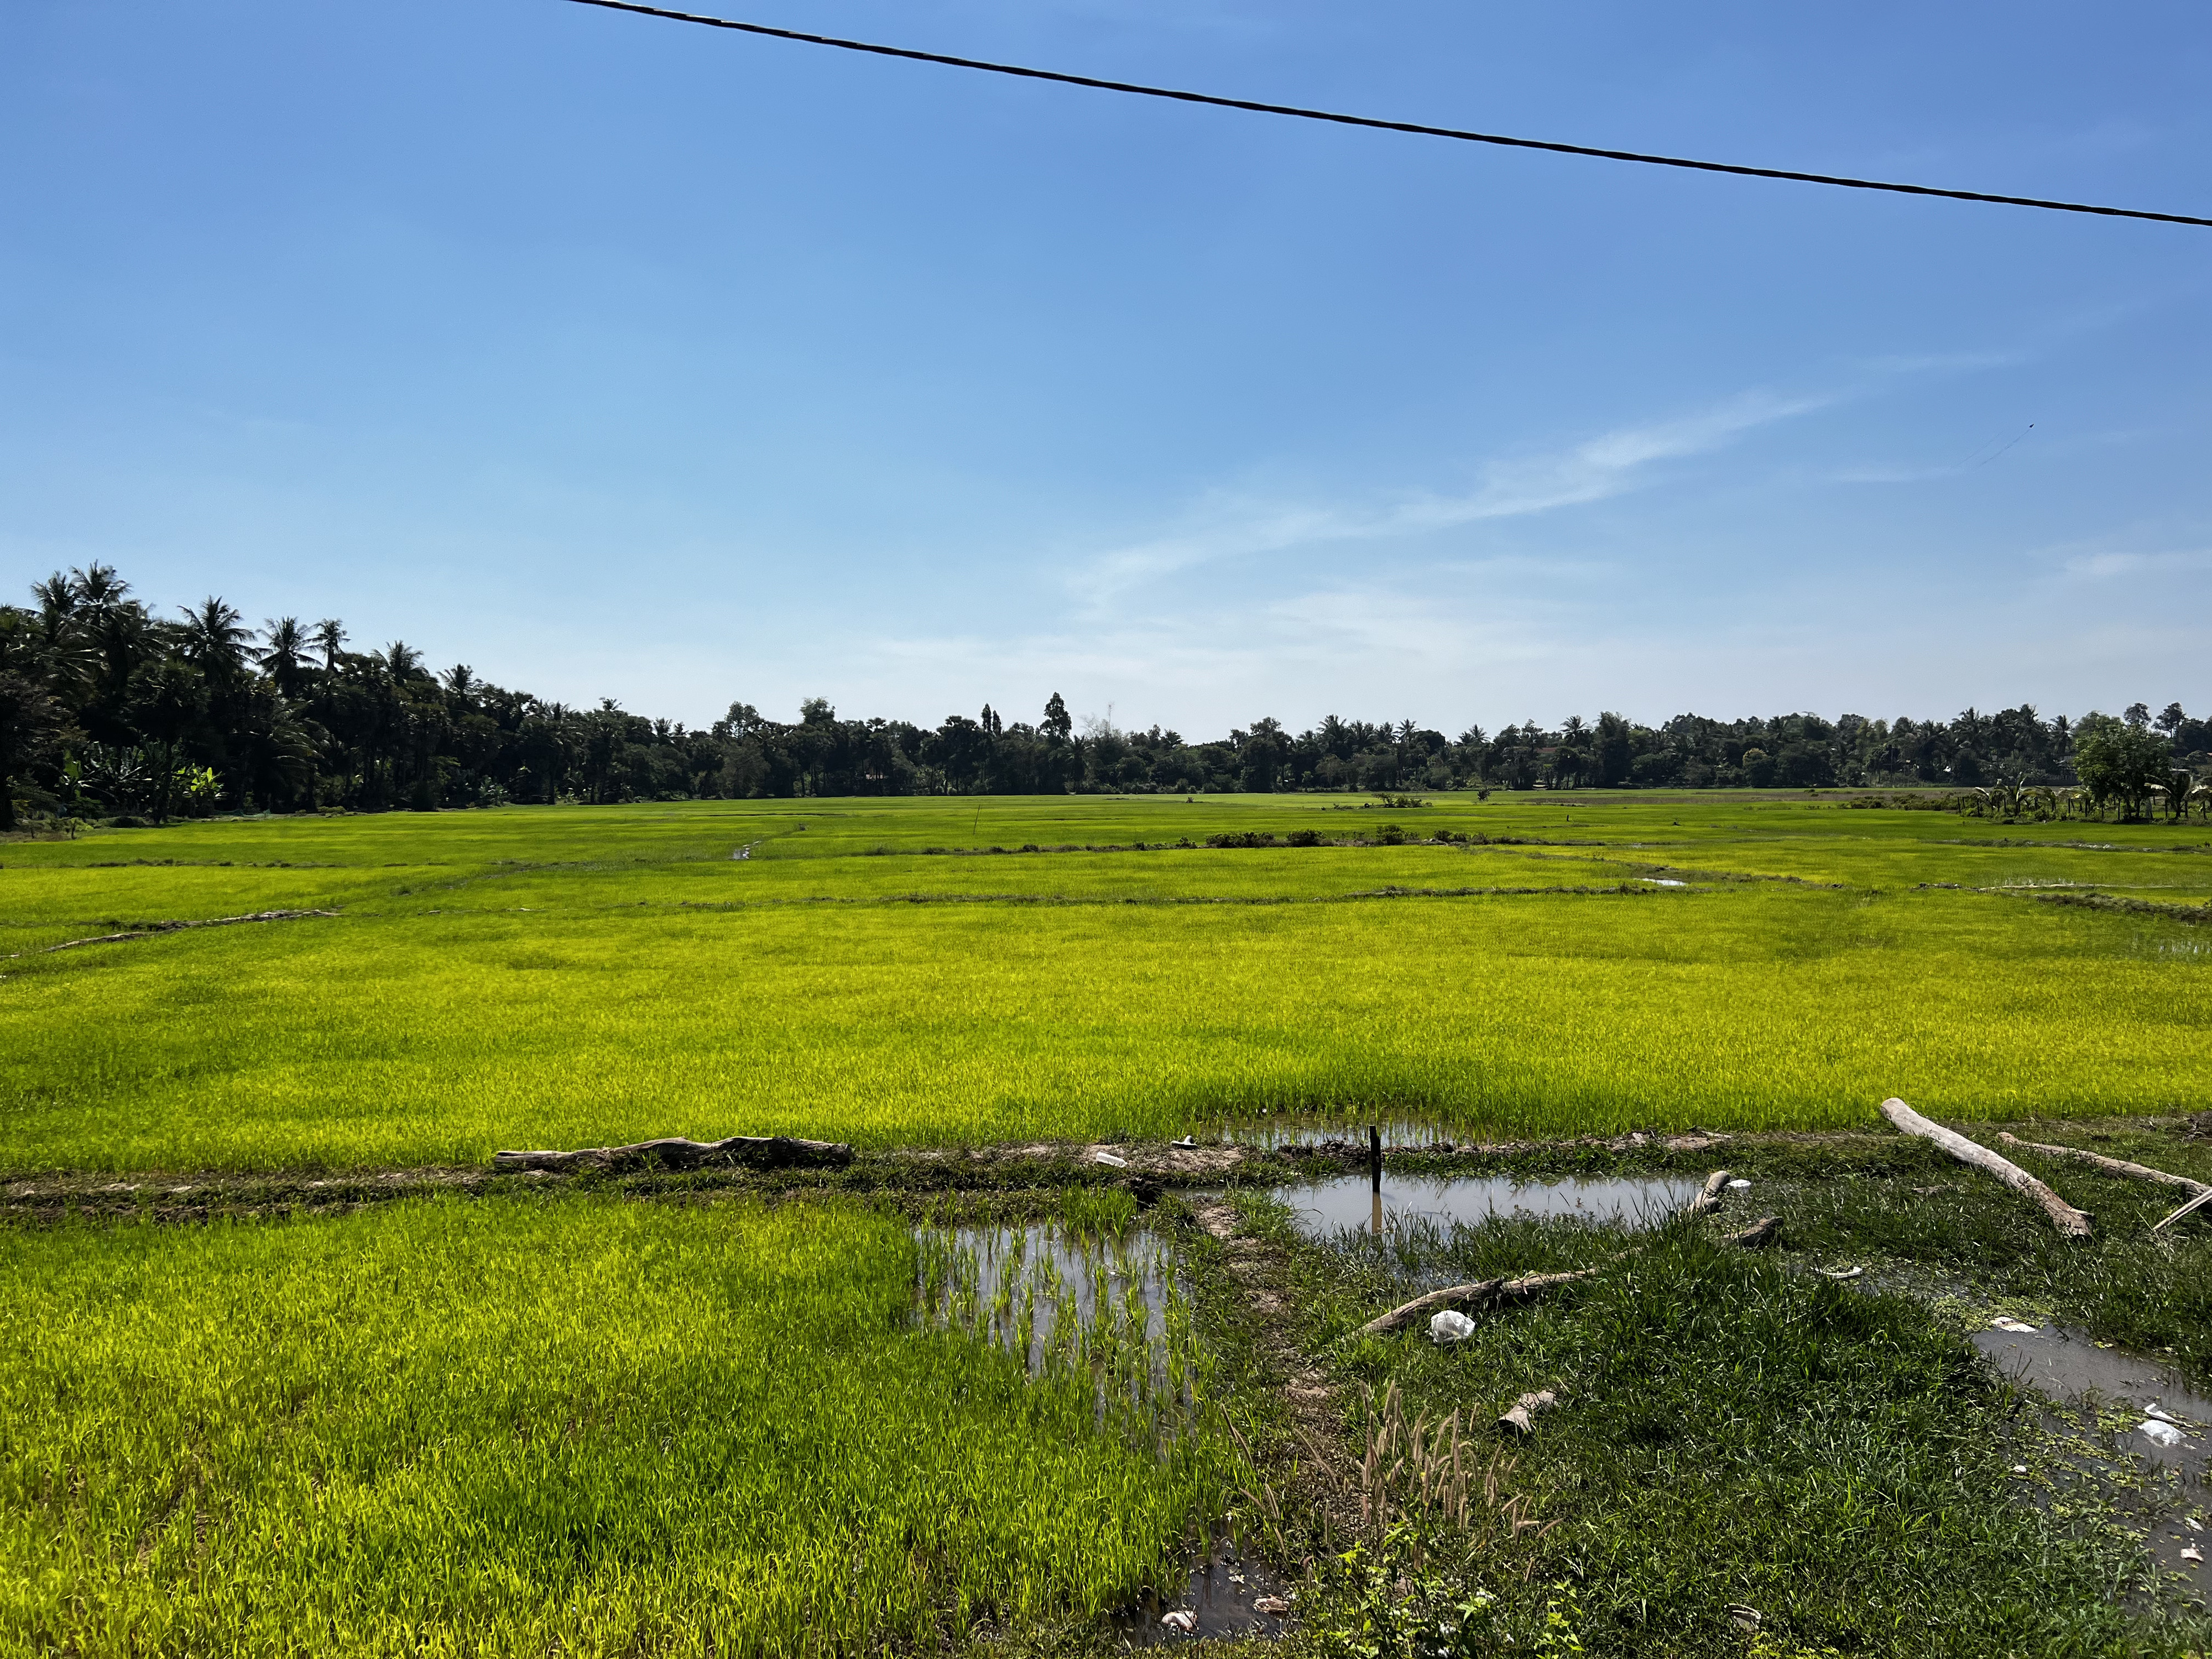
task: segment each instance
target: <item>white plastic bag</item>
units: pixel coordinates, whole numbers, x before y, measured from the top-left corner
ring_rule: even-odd
[[[1434,1315],[1428,1328],[1432,1340],[1439,1345],[1448,1345],[1464,1340],[1474,1334],[1476,1323],[1465,1314],[1448,1310]]]
[[[2171,1447],[2181,1444],[2185,1437],[2182,1431],[2172,1424],[2156,1419],[2147,1419],[2138,1425],[2138,1431],[2153,1443],[2163,1447]]]

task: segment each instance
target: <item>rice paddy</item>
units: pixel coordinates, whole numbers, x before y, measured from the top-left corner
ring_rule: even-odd
[[[2126,1156],[2212,1179],[2212,1152],[2177,1134],[2212,1060],[2212,839],[2184,825],[2010,825],[1808,798],[1633,797],[1376,805],[1316,797],[709,803],[197,823],[0,848],[0,1654],[854,1655],[908,1650],[1104,1652],[1156,1619],[1219,1528],[1296,1592],[1294,1650],[1332,1656],[1496,1651],[1791,1655],[2200,1653],[2204,1609],[2146,1563],[2144,1527],[2205,1524],[2200,1496],[2150,1480],[2087,1486],[1966,1339],[1992,1306],[2066,1321],[2209,1377],[2202,1226],[2150,1236],[2163,1190],[2045,1170],[2099,1216],[2094,1248],[2062,1248],[2013,1196],[1888,1135],[1728,1151],[1785,1225],[1781,1254],[1755,1260],[1661,1213],[1721,1155],[1705,1138],[1477,1152],[1468,1143],[1655,1131],[1869,1130],[1887,1094],[1956,1123],[2065,1115]],[[1360,1218],[1362,1177],[1281,1152],[1321,1122],[1383,1123],[1429,1148],[1391,1180],[1483,1182],[1480,1212],[1401,1200],[1386,1233],[1333,1231],[1251,1189],[1333,1175]],[[479,1180],[493,1151],[781,1133],[855,1145],[844,1172]],[[1459,1279],[1596,1267],[1586,1290],[1493,1317],[1462,1348],[1352,1334],[1401,1297]],[[1233,1136],[1255,1161],[1225,1201],[1078,1152],[1185,1134]],[[1518,1389],[1558,1384],[1564,1403],[1521,1455],[1473,1437]],[[1571,1174],[1650,1196],[1620,1211],[1527,1199],[1523,1182]],[[1220,1568],[1223,1595],[1249,1613],[1260,1580]],[[1875,1264],[1848,1290],[1814,1269]]]
[[[574,1200],[410,1203],[349,1218],[192,1228],[77,1226],[0,1238],[0,1650],[27,1653],[829,1653],[934,1641],[974,1625],[1097,1613],[1180,1571],[1180,1548],[1220,1510],[1230,1459],[1177,1345],[1174,1423],[1100,1408],[1090,1360],[1118,1328],[1081,1338],[1072,1322],[1034,1364],[914,1314],[922,1249],[897,1218],[836,1206],[676,1208]]]
[[[2193,1099],[2212,1049],[2212,1008],[2191,915],[2212,897],[2212,860],[2184,828],[2094,825],[2112,850],[2064,845],[2082,825],[2039,826],[2040,838],[1944,813],[1846,810],[1817,802],[1534,804],[1445,799],[1407,811],[1305,799],[726,804],[210,823],[6,848],[0,914],[14,957],[0,979],[0,1169],[270,1169],[477,1163],[502,1146],[597,1145],[665,1133],[792,1133],[870,1146],[1160,1135],[1270,1113],[1420,1113],[1472,1133],[1575,1133],[1638,1127],[1812,1127],[1860,1125],[1890,1092],[1955,1117],[2164,1110]],[[335,910],[334,916],[185,931],[40,955],[71,938],[274,909]],[[1208,836],[1287,836],[1302,830],[1345,845],[1213,848]],[[2154,896],[2154,910],[2046,902]]]

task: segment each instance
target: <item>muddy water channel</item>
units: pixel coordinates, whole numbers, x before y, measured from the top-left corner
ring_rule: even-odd
[[[2139,1512],[2148,1528],[2148,1550],[2160,1569],[2185,1575],[2199,1595],[2212,1596],[2212,1514],[2208,1514],[2208,1454],[2212,1454],[2212,1398],[2196,1391],[2170,1369],[2142,1356],[2098,1344],[2083,1331],[2045,1325],[2031,1330],[1994,1328],[1974,1334],[1974,1346],[2010,1378],[2072,1408],[2092,1434],[2090,1448],[2068,1461],[2083,1472],[2124,1480],[2146,1477]]]
[[[1494,1218],[1565,1219],[1631,1228],[1653,1224],[1696,1195],[1701,1184],[1695,1180],[1656,1177],[1571,1179],[1553,1182],[1532,1182],[1499,1176],[1456,1177],[1407,1176],[1386,1172],[1378,1195],[1365,1173],[1274,1189],[1271,1195],[1291,1209],[1301,1232],[1320,1241],[1354,1230],[1380,1235],[1408,1222],[1476,1225]]]

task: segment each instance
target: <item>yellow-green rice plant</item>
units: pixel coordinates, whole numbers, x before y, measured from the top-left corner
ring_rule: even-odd
[[[1034,1374],[998,1345],[913,1317],[918,1246],[896,1220],[838,1205],[663,1206],[581,1196],[552,1200],[410,1201],[347,1217],[176,1228],[76,1226],[0,1234],[0,1651],[82,1655],[848,1654],[958,1643],[980,1618],[1007,1625],[1097,1613],[1181,1573],[1182,1541],[1216,1515],[1232,1476],[1229,1448],[1201,1413],[1184,1413],[1166,1440],[1126,1414],[1104,1413],[1087,1372]]]

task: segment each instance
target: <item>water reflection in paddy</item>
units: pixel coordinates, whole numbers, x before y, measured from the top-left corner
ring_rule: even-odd
[[[1272,1195],[1291,1209],[1299,1229],[1310,1237],[1325,1238],[1351,1229],[1378,1232],[1389,1230],[1399,1218],[1416,1218],[1440,1224],[1478,1224],[1495,1218],[1578,1220],[1595,1224],[1638,1226],[1653,1224],[1694,1197],[1701,1184],[1696,1180],[1659,1176],[1572,1179],[1553,1182],[1519,1181],[1505,1176],[1434,1177],[1386,1173],[1378,1202],[1367,1174],[1349,1175],[1308,1185],[1279,1188]]]

